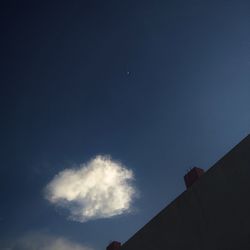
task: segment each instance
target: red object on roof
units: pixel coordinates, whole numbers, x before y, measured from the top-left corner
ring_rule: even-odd
[[[200,176],[204,174],[204,170],[200,168],[196,167],[192,168],[184,177],[184,180],[187,188],[188,188],[194,184],[200,177]]]
[[[106,249],[107,250],[119,250],[121,247],[121,243],[116,241],[114,241],[108,245]]]

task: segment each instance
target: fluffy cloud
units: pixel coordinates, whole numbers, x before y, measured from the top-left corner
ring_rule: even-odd
[[[51,236],[51,235],[39,233],[33,233],[31,234],[27,234],[24,236],[16,240],[12,240],[10,244],[3,244],[5,245],[1,247],[1,249],[8,250],[92,250],[91,248],[71,241],[62,237]]]
[[[70,219],[82,222],[93,219],[102,218],[106,218],[122,214],[131,210],[131,204],[136,194],[135,187],[131,184],[134,178],[132,170],[129,170],[119,162],[113,161],[110,157],[104,156],[97,156],[86,164],[82,164],[77,168],[66,169],[58,173],[46,187],[45,192],[46,197],[51,203],[68,209]]]

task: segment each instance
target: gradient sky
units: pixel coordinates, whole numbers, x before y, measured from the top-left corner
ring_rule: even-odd
[[[19,239],[58,237],[90,246],[95,250],[103,250],[111,240],[126,241],[154,215],[185,190],[183,176],[189,168],[195,165],[207,169],[250,132],[250,32],[250,0],[194,0],[160,1],[154,0],[62,1],[6,1],[0,8],[1,26],[1,96],[0,100],[1,118],[0,215],[0,248],[5,249]],[[98,154],[109,155],[133,171],[135,176],[134,184],[141,196],[133,201],[133,213],[82,223],[68,220],[63,211],[54,207],[44,197],[43,189],[58,172],[77,164],[86,163]]]

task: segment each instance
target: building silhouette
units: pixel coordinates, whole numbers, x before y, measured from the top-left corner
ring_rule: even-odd
[[[195,167],[184,177],[187,189],[136,233],[128,241],[121,245],[114,243],[110,243],[108,250],[194,250],[250,250],[250,135],[244,139],[205,173],[202,169]]]

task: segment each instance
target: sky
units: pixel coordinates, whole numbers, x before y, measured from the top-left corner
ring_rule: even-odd
[[[103,250],[113,240],[124,242],[161,210],[185,190],[183,178],[189,168],[196,166],[208,169],[250,132],[250,50],[249,17],[250,5],[249,0],[189,0],[101,1],[96,0],[56,1],[13,1],[1,1],[0,14],[1,42],[0,107],[1,112],[0,135],[1,158],[0,173],[0,249],[11,250]]]

